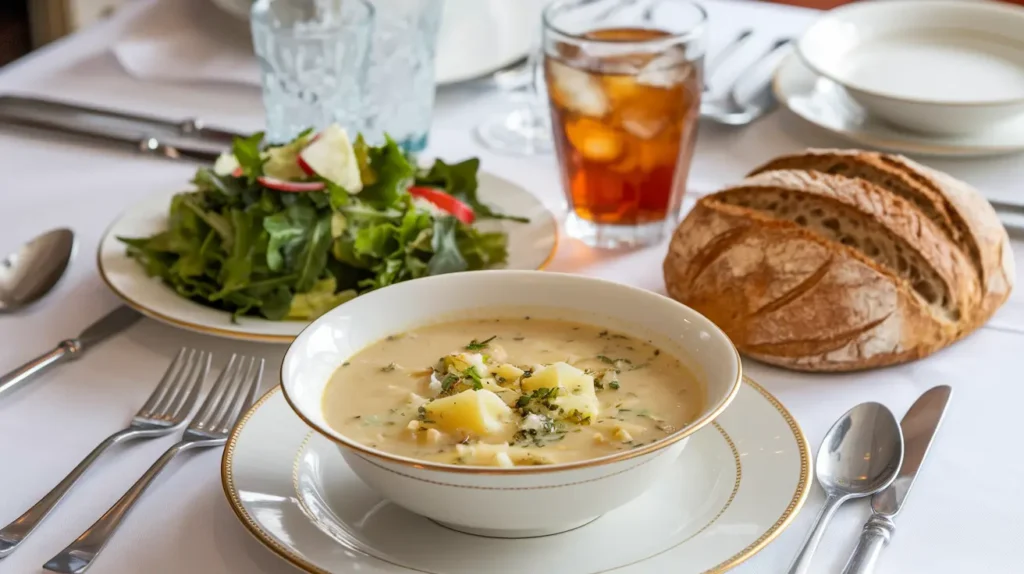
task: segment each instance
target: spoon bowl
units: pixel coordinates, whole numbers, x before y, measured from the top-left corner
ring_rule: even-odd
[[[903,441],[901,429],[897,420],[888,408],[878,403],[869,402],[861,404],[847,412],[829,431],[818,452],[816,463],[816,474],[818,482],[826,492],[833,491],[844,493],[853,498],[872,494],[885,488],[895,478],[901,465],[903,453]],[[850,432],[855,429],[865,429],[860,432]]]
[[[891,411],[880,403],[869,402],[858,405],[843,415],[829,430],[818,452],[815,468],[817,479],[825,492],[826,501],[803,545],[789,570],[789,574],[802,574],[810,571],[811,558],[830,520],[840,505],[850,499],[869,496],[886,488],[895,480],[901,466],[904,452],[904,441],[900,425]]]
[[[64,228],[52,230],[36,237],[0,261],[0,314],[13,312],[34,303],[51,291],[64,274],[74,254],[75,248],[75,236],[71,230]]]

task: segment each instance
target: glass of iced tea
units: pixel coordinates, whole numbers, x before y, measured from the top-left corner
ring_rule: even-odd
[[[659,242],[677,221],[696,140],[702,82],[706,14],[700,6],[685,0],[556,0],[544,10],[545,77],[551,104],[553,127],[563,183],[571,211],[566,226],[568,233],[593,247],[641,246]]]

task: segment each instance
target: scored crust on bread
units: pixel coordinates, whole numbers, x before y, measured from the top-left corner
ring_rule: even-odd
[[[746,355],[771,363],[801,370],[844,371],[894,364],[922,357],[957,340],[984,322],[1007,297],[1014,277],[1006,234],[988,203],[965,184],[894,157],[870,153],[864,168],[857,152],[813,151],[773,161],[736,185],[701,199],[675,232],[663,267],[669,295],[691,306],[717,323]],[[979,200],[989,211],[960,213]]]
[[[978,315],[983,323],[1004,301],[1012,288],[1014,277],[1013,260],[1009,252],[1007,235],[991,205],[975,190],[963,182],[902,156],[857,150],[812,149],[798,154],[779,157],[753,170],[749,175],[782,169],[798,169],[845,176],[870,182],[911,202],[951,238],[969,259],[978,275],[983,298],[982,307],[989,312]]]

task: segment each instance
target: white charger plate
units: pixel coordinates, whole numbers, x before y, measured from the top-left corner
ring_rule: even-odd
[[[526,56],[539,32],[542,0],[445,0],[435,60],[435,84],[448,85],[479,78],[496,71]],[[252,0],[211,0],[216,6],[235,17],[248,21]]]
[[[156,194],[129,208],[106,231],[100,243],[98,253],[98,267],[101,278],[124,302],[147,316],[172,325],[205,334],[255,342],[288,343],[307,325],[309,321],[272,321],[256,317],[242,317],[233,323],[229,313],[208,307],[182,297],[158,279],[147,276],[140,264],[126,255],[126,247],[117,237],[145,237],[164,230],[171,197],[179,191]],[[486,221],[476,224],[480,229],[501,230],[508,234],[508,269],[532,270],[544,268],[554,256],[558,239],[558,226],[554,216],[539,200],[523,188],[502,178],[486,173],[479,173],[479,199],[501,212],[530,218],[530,222]]]
[[[242,418],[229,438],[222,460],[222,481],[228,502],[244,526],[268,548],[303,571],[316,574],[360,572],[367,574],[504,574],[508,572],[553,572],[575,574],[616,571],[626,574],[723,572],[751,557],[780,534],[800,510],[810,489],[810,455],[808,443],[796,421],[769,392],[747,379],[735,400],[710,426],[693,435],[671,472],[640,498],[576,530],[551,536],[526,539],[496,539],[479,537],[450,530],[380,498],[355,476],[334,444],[305,425],[288,406],[278,387],[265,394]]]
[[[1024,116],[979,133],[956,136],[934,136],[908,132],[871,116],[847,95],[843,87],[829,79],[815,74],[796,54],[790,54],[777,68],[774,76],[773,87],[776,98],[791,111],[810,123],[862,145],[889,151],[927,156],[972,157],[1005,154],[1024,150]]]

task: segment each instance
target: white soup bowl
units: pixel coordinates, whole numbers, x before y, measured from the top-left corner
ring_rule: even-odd
[[[311,323],[289,347],[282,366],[281,378],[284,395],[295,412],[317,432],[337,443],[347,462],[362,480],[382,496],[414,512],[461,531],[500,537],[523,537],[550,534],[576,528],[639,496],[673,463],[687,444],[686,438],[709,423],[726,408],[739,390],[742,375],[739,355],[727,336],[704,316],[672,299],[637,288],[582,276],[534,271],[479,271],[436,276],[393,285],[359,297],[336,308]],[[526,310],[531,316],[578,321],[650,339],[657,347],[681,360],[705,387],[706,404],[694,422],[659,441],[644,446],[595,459],[549,465],[510,468],[452,465],[406,458],[360,444],[329,426],[321,409],[325,387],[335,370],[353,355],[389,335],[433,323],[468,316],[509,316],[509,309]]]

